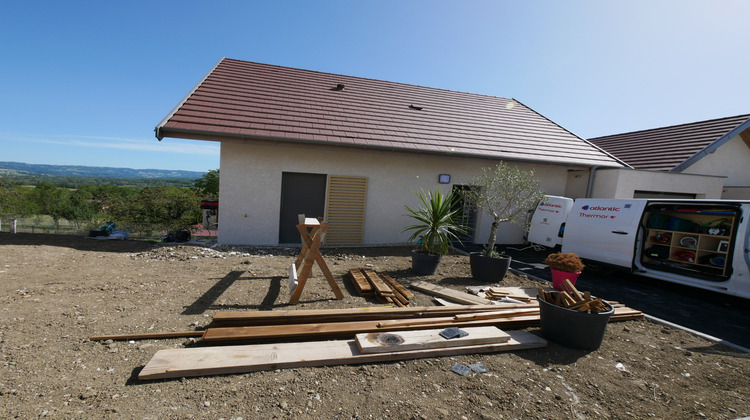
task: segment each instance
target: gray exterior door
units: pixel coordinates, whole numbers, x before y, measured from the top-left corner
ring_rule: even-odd
[[[282,172],[282,178],[279,235],[279,243],[283,244],[290,243],[301,243],[299,232],[296,228],[299,213],[312,218],[324,217],[327,179],[327,174],[296,173],[292,172]]]

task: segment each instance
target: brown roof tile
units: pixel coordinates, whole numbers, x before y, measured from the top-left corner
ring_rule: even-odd
[[[523,160],[589,166],[622,166],[616,159],[515,100],[446,90],[227,59],[223,59],[185,99],[156,129],[157,138],[170,137],[212,140],[234,138],[340,144],[351,146],[458,155],[495,159]],[[345,85],[344,90],[331,90],[339,84]]]
[[[707,148],[719,146],[717,142],[729,140],[728,135],[738,128],[743,129],[750,125],[750,114],[736,116],[646,130],[606,136],[588,139],[593,143],[635,168],[640,169],[679,172],[682,166],[686,166],[700,152]]]

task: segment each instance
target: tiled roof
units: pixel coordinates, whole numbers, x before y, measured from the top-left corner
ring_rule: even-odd
[[[253,139],[286,142],[299,142],[440,154],[589,166],[598,165],[614,167],[624,166],[611,156],[515,100],[432,88],[227,59],[222,59],[217,65],[175,109],[156,128],[157,138],[170,137],[208,140]]]
[[[640,169],[679,172],[684,166],[700,157],[704,149],[716,147],[729,140],[750,125],[750,114],[736,116],[672,126],[593,138],[588,140],[600,147],[636,169]],[[706,154],[711,150],[705,150]]]

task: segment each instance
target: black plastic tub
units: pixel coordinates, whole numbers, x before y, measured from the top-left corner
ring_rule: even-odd
[[[561,307],[548,302],[538,297],[540,309],[541,332],[545,338],[567,347],[585,350],[595,350],[600,347],[610,318],[615,309],[609,303],[603,302],[611,309],[605,312],[595,313],[582,312]]]

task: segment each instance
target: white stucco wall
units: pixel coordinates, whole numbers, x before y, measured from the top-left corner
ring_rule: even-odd
[[[365,218],[364,245],[404,243],[410,235],[401,231],[411,222],[405,215],[404,204],[417,205],[413,191],[441,188],[450,194],[453,184],[468,184],[483,166],[492,166],[497,162],[479,159],[356,149],[344,149],[301,144],[242,143],[224,141],[221,146],[220,209],[219,243],[238,245],[277,245],[278,241],[282,172],[295,172],[368,177],[367,205]],[[521,164],[525,168],[535,170],[545,193],[556,195],[564,195],[567,179],[567,167],[544,165],[533,166]],[[523,230],[513,225],[503,225],[498,235],[498,243],[522,243]],[[480,215],[474,241],[485,243],[489,232],[490,221],[486,215]],[[451,184],[438,184],[438,174],[451,174]]]
[[[738,188],[742,191],[750,186],[750,147],[742,140],[740,136],[736,136],[713,152],[705,156],[692,165],[685,169],[682,173],[714,175],[725,176],[726,178],[724,186],[732,188]],[[748,199],[749,197],[724,197],[727,198],[741,198]],[[734,189],[734,194],[739,190]]]
[[[595,173],[595,177],[591,198],[633,198],[635,191],[647,191],[696,194],[696,198],[717,199],[721,197],[724,178],[719,176],[694,175],[690,174],[678,174],[654,171],[648,171],[628,169],[598,169]]]

